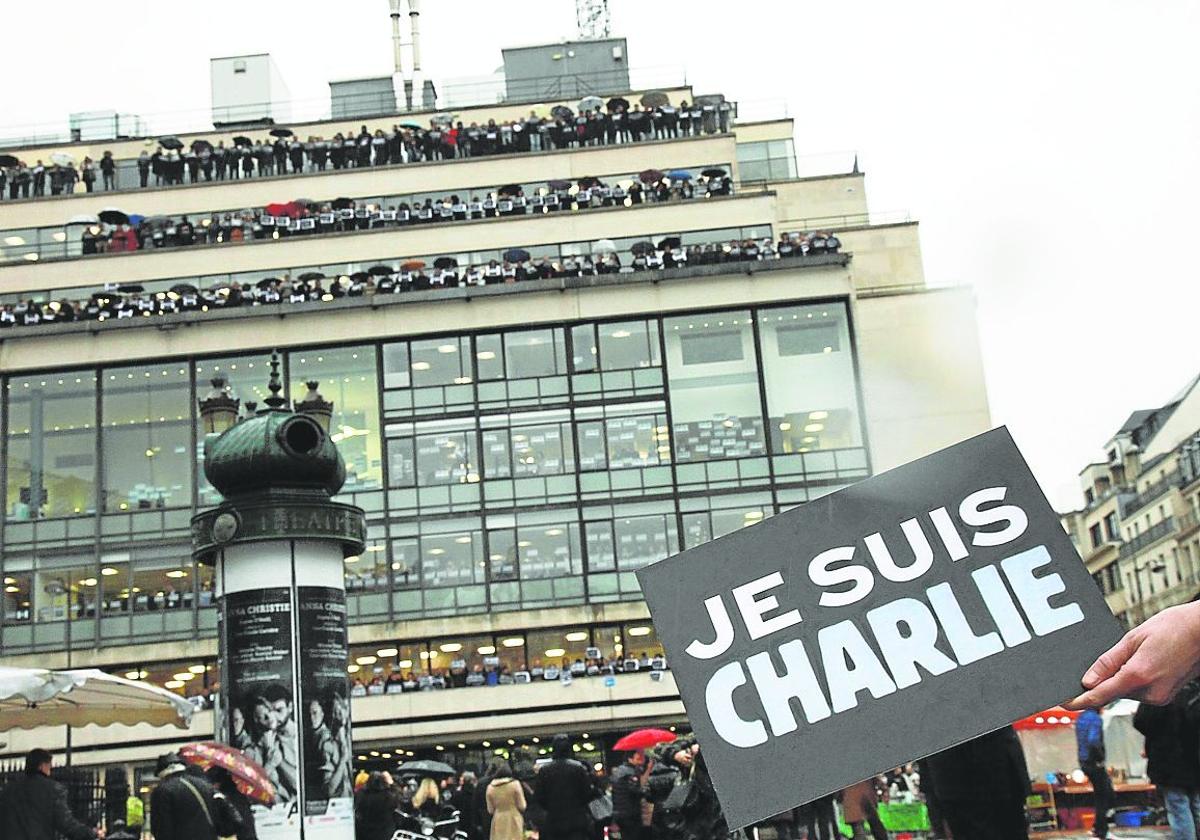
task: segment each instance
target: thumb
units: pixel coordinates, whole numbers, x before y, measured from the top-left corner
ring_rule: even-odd
[[[1134,636],[1136,631],[1130,631],[1115,645],[1100,656],[1084,675],[1081,681],[1084,687],[1090,689],[1115,676],[1124,664],[1129,660],[1140,645],[1140,638]]]

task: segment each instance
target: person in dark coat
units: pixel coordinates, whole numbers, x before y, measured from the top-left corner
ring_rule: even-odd
[[[1028,772],[1021,744],[1013,727],[1007,726],[929,757],[927,761],[944,817],[954,837],[975,840],[1029,840],[1024,806],[1030,789]]]
[[[397,796],[385,773],[373,772],[364,786],[355,795],[355,840],[390,840],[396,829],[396,809],[399,804]]]
[[[150,805],[150,831],[155,840],[210,840],[236,833],[237,826],[225,826],[233,810],[223,796],[218,801],[218,794],[202,773],[189,772],[178,754],[170,753],[159,757],[156,770],[160,781],[151,794]]]
[[[1133,720],[1134,727],[1144,736],[1148,775],[1163,797],[1173,837],[1194,840],[1200,835],[1200,681],[1191,681],[1184,686],[1169,705],[1163,707],[1141,702]]]
[[[647,797],[643,777],[647,769],[647,758],[641,750],[628,753],[623,762],[613,769],[610,777],[612,790],[613,820],[619,828],[622,840],[642,840],[647,833],[642,823],[642,806]]]
[[[1109,823],[1114,815],[1115,799],[1112,783],[1107,770],[1102,718],[1098,708],[1088,708],[1083,711],[1076,720],[1075,728],[1080,766],[1093,787],[1094,825],[1094,835],[1101,840],[1107,840]]]
[[[553,739],[552,760],[539,770],[534,781],[534,797],[544,813],[539,827],[541,840],[588,840],[590,814],[588,806],[594,795],[590,772],[581,764],[572,758],[571,742],[567,735],[559,734]]]
[[[477,831],[478,820],[475,810],[475,797],[477,788],[476,775],[469,771],[461,774],[459,781],[450,798],[450,803],[460,814],[460,824],[467,833],[468,840],[477,840],[480,836]]]
[[[241,818],[241,823],[236,834],[237,840],[257,840],[255,820],[251,803],[248,797],[238,789],[230,772],[224,768],[214,765],[207,770],[205,774],[209,781],[217,791],[223,794]]]
[[[90,840],[104,837],[103,833],[77,820],[68,809],[64,788],[51,778],[52,754],[41,748],[30,751],[26,756],[24,773],[8,784],[0,793],[0,836],[7,840],[57,840],[61,835],[73,840]]]

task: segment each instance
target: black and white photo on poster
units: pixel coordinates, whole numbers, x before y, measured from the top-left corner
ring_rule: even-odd
[[[225,638],[225,707],[228,742],[262,765],[276,789],[277,807],[295,802],[299,794],[299,745],[293,684],[294,652],[292,642],[292,615],[289,587],[275,587],[228,593],[224,598],[223,620],[227,623]]]
[[[300,676],[301,710],[305,743],[305,817],[318,816],[349,809],[337,809],[333,803],[338,800],[349,801],[352,796],[349,682],[346,666],[348,651],[345,624],[345,596],[342,590],[330,587],[306,587],[298,588],[299,625],[298,638],[304,661]]]

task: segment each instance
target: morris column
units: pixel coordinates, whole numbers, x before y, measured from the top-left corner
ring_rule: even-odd
[[[199,403],[204,432],[205,476],[226,501],[192,519],[193,553],[199,562],[213,565],[218,600],[221,683],[215,725],[218,739],[239,748],[265,767],[277,790],[277,803],[270,808],[255,806],[258,836],[266,840],[352,840],[354,833],[352,789],[352,753],[343,559],[364,550],[365,518],[362,509],[331,500],[345,482],[346,467],[328,432],[333,405],[320,397],[315,381],[293,410],[280,392],[279,359],[273,356],[266,408],[247,403],[245,416],[239,416],[239,401],[229,397],[224,379],[213,379],[213,392]]]

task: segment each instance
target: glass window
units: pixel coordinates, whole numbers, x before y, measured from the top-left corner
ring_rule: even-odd
[[[625,637],[627,645],[626,659],[637,658],[640,668],[649,667],[653,658],[665,655],[663,647],[651,622],[645,621],[625,625]]]
[[[598,348],[594,324],[583,324],[571,327],[572,355],[572,369],[576,372],[588,372],[597,370],[598,356]]]
[[[761,310],[759,323],[762,346],[763,372],[770,418],[772,450],[777,454],[857,447],[862,445],[856,382],[850,343],[847,313],[843,304],[831,303]]]
[[[597,325],[599,340],[599,353],[602,370],[619,370],[651,367],[659,364],[659,346],[657,321],[630,321]]]
[[[758,382],[758,365],[754,348],[751,315],[744,310],[683,316],[664,320],[675,456],[678,463],[762,455],[765,447]]]
[[[195,365],[196,388],[199,393],[194,399],[201,399],[213,389],[211,380],[218,376],[225,378],[230,397],[240,400],[242,412],[246,412],[248,403],[255,403],[258,408],[265,407],[264,399],[271,393],[267,389],[270,370],[269,355],[256,354],[199,360]],[[203,455],[204,433],[197,416],[196,478],[199,491],[199,505],[202,509],[219,504],[223,499],[208,482],[203,471]]]
[[[159,364],[146,367],[113,368],[102,370],[102,420],[103,508],[105,512],[191,506],[192,428],[191,388],[186,364]]]
[[[421,568],[421,577],[424,589],[484,583],[486,578],[486,564],[484,560],[482,535],[479,530],[463,530],[420,536]]]
[[[6,572],[3,579],[3,596],[0,600],[0,619],[5,623],[25,623],[30,621],[32,617],[32,586],[33,576],[31,572],[8,571],[9,565],[7,559],[5,565]]]
[[[46,555],[38,557],[35,562],[30,610],[34,621],[40,623],[77,619],[94,618],[97,610],[99,581],[96,575],[95,563],[91,553],[73,552],[68,554]]]
[[[469,384],[472,380],[469,337],[462,336],[413,341],[410,346],[412,383],[415,387],[442,386],[457,384]]]
[[[736,153],[739,164],[749,161],[764,160],[768,157],[768,143],[764,141],[757,142],[744,142],[736,144]]]
[[[96,461],[95,400],[96,377],[90,371],[11,378],[8,385],[8,447],[6,512],[9,521],[75,516],[94,512],[96,503],[95,482]]]
[[[475,452],[476,444],[473,418],[416,423],[397,423],[388,426],[389,479],[393,487],[428,486],[478,482],[479,476]]]
[[[671,463],[670,434],[663,402],[654,402],[583,408],[576,410],[576,427],[581,470],[610,470],[654,466]]]
[[[497,415],[483,418],[482,459],[485,478],[517,478],[541,475],[557,475],[573,472],[575,467],[568,412],[565,410],[514,415]]]
[[[333,403],[333,416],[330,423],[330,435],[346,462],[347,478],[342,493],[376,489],[382,486],[382,459],[379,432],[380,423],[375,352],[370,345],[292,352],[288,356],[292,398],[297,403],[308,391],[307,382],[319,381],[319,391],[325,399]]]
[[[559,375],[565,373],[565,343],[562,329],[540,329],[479,336],[476,340],[479,376],[480,380],[533,378]]]
[[[382,349],[384,372],[384,387],[388,389],[410,387],[412,374],[410,366],[407,342],[398,342],[384,345]]]
[[[584,666],[587,649],[590,645],[590,633],[586,628],[580,627],[548,629],[528,632],[529,656],[531,660],[531,668],[557,669],[557,673],[570,672],[572,665]]]

